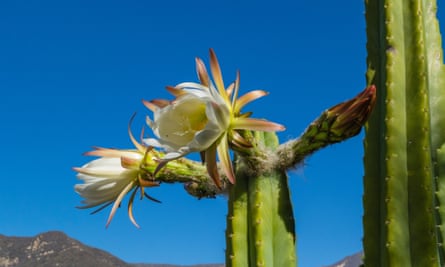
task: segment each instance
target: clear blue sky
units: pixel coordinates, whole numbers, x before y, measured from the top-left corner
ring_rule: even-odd
[[[104,228],[109,209],[96,215],[89,215],[89,211],[75,209],[81,199],[73,190],[76,178],[72,167],[82,165],[91,159],[80,155],[94,146],[131,148],[126,130],[127,122],[134,111],[139,112],[134,125],[142,125],[147,112],[140,100],[168,96],[163,87],[185,81],[195,81],[194,56],[200,56],[207,62],[208,48],[214,48],[219,58],[226,81],[234,79],[237,68],[241,70],[241,93],[253,89],[266,89],[270,95],[249,105],[247,109],[254,111],[256,117],[263,117],[286,125],[287,130],[279,135],[282,141],[299,136],[306,126],[326,108],[353,96],[364,88],[366,63],[364,11],[363,1],[350,0],[340,5],[338,1],[189,1],[22,1],[0,1],[0,105],[1,139],[0,234],[27,236],[50,230],[61,230],[86,244],[106,250],[129,262],[189,264],[224,261],[226,200],[223,196],[213,200],[196,200],[185,193],[181,186],[164,185],[148,192],[162,201],[162,205],[147,201],[135,201],[135,216],[142,229],[136,229],[128,219],[124,208],[119,210],[109,228]],[[332,263],[347,255],[361,250],[362,182],[362,135],[319,152],[307,159],[305,166],[291,173],[290,181],[296,219],[299,263],[303,267],[316,267]]]

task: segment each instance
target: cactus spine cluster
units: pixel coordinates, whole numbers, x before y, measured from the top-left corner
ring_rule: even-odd
[[[364,205],[364,263],[366,267],[405,266],[425,266],[432,267],[445,265],[444,251],[445,187],[445,77],[441,39],[436,13],[436,0],[366,0],[367,47],[369,72],[376,74],[368,77],[368,83],[375,84],[378,89],[376,107],[366,128],[365,148]]]

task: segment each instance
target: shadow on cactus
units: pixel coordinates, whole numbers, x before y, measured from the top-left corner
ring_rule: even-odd
[[[127,210],[131,221],[138,227],[132,211],[133,201],[137,193],[153,201],[160,202],[147,194],[148,188],[166,183],[183,183],[186,191],[197,198],[213,197],[224,192],[229,195],[226,237],[226,266],[296,266],[294,219],[286,171],[302,163],[305,157],[326,146],[345,140],[358,134],[372,111],[376,98],[376,88],[372,85],[350,100],[339,104],[323,112],[315,121],[311,123],[300,137],[280,145],[275,132],[285,130],[282,125],[262,119],[251,118],[252,113],[243,111],[244,106],[268,93],[262,90],[254,90],[239,96],[240,76],[238,72],[233,83],[226,87],[215,53],[210,49],[210,64],[211,78],[202,60],[197,57],[196,66],[199,82],[185,82],[166,89],[176,98],[172,100],[159,99],[144,101],[144,105],[154,113],[153,118],[147,117],[147,123],[154,133],[154,137],[141,137],[141,141],[137,141],[129,129],[129,136],[134,145],[133,149],[113,149],[99,148],[85,154],[99,157],[79,168],[73,168],[84,183],[75,185],[75,191],[84,199],[82,208],[98,207],[98,211],[112,204],[107,227],[126,194],[130,195]],[[193,151],[201,155],[201,163],[184,157]],[[230,157],[229,149],[233,151],[234,158]]]

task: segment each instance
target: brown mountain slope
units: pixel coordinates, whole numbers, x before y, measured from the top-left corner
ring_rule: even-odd
[[[350,256],[346,257],[340,261],[332,265],[326,266],[327,267],[360,267],[362,263],[363,256],[363,252],[359,252]]]
[[[70,238],[63,233],[54,231],[41,234],[34,237],[9,237],[0,235],[0,266],[35,267],[46,267],[50,266],[71,267],[84,266],[107,267],[111,266],[122,267],[129,267],[130,265],[106,252],[83,244],[76,240]]]
[[[0,267],[89,267],[180,267],[176,265],[153,264],[130,264],[123,261],[107,252],[85,245],[61,232],[55,231],[40,234],[34,237],[11,237],[0,235]],[[217,265],[212,265],[197,265],[194,267],[223,267],[223,264]]]
[[[32,237],[12,237],[0,235],[0,267],[83,267],[224,267],[224,264],[205,264],[189,266],[184,266],[164,264],[133,264],[127,263],[107,252],[85,245],[78,241],[69,237],[62,232],[55,231],[51,231]],[[361,264],[362,253],[356,253],[328,267],[357,267]]]

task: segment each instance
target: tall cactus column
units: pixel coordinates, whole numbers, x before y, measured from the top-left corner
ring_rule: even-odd
[[[366,10],[368,63],[370,76],[368,83],[376,84],[379,89],[377,96],[377,104],[366,129],[365,147],[364,208],[364,239],[365,265],[370,267],[379,266],[441,266],[445,265],[443,242],[444,238],[445,172],[445,75],[442,59],[441,39],[436,14],[436,0],[366,0]]]
[[[292,267],[296,266],[294,221],[288,185],[288,178],[285,171],[274,168],[265,167],[258,167],[258,164],[268,165],[265,162],[261,163],[262,153],[269,150],[273,152],[278,146],[278,139],[275,133],[254,132],[256,156],[250,158],[238,157],[237,164],[237,184],[231,188],[229,198],[229,213],[227,217],[227,241],[226,262],[227,266],[239,267],[248,266],[263,266]],[[248,164],[256,164],[256,168],[251,168]],[[251,173],[256,169],[260,172]]]

